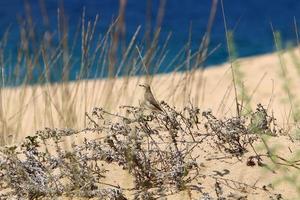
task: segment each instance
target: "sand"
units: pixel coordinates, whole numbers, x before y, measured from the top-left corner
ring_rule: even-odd
[[[80,128],[85,126],[84,114],[91,111],[93,107],[104,107],[115,112],[122,112],[118,107],[122,105],[138,105],[143,95],[143,90],[137,85],[146,81],[147,77],[133,77],[107,80],[84,80],[62,84],[57,84],[38,86],[32,86],[2,89],[1,94],[2,109],[0,114],[6,122],[2,124],[6,133],[4,137],[6,143],[19,143],[25,136],[34,134],[36,130],[46,127],[54,127],[61,128],[65,127]],[[299,97],[300,73],[297,69],[298,63],[294,62],[300,58],[299,49],[293,49],[288,52],[275,53],[239,59],[233,65],[239,65],[244,77],[242,81],[251,100],[251,105],[254,109],[256,104],[260,103],[267,108],[269,112],[273,112],[279,123],[286,130],[293,126],[291,118],[291,106],[294,102],[292,95]],[[170,74],[161,74],[153,77],[151,83],[154,94],[159,101],[165,101],[171,105],[181,108],[190,103],[199,107],[202,111],[209,109],[219,117],[236,115],[234,86],[229,62],[221,65],[209,67],[204,70],[199,70],[189,73],[178,72]],[[227,169],[231,173],[225,177],[260,187],[271,183],[283,177],[283,170],[273,173],[257,166],[253,167],[246,166],[246,157],[240,161],[224,162],[208,161],[204,163],[203,172],[210,174]],[[280,151],[284,156],[292,157],[297,151],[298,143],[293,143],[284,135],[271,141],[274,146],[281,145]],[[274,190],[286,197],[292,198],[298,194],[288,183],[277,184]],[[249,199],[268,199],[270,193],[262,190],[258,192],[250,191],[245,192]],[[114,178],[122,184],[127,184],[128,175],[119,175]],[[209,180],[203,184],[213,189],[213,181]],[[290,98],[284,90],[285,84],[289,84]],[[176,199],[181,199],[186,194],[180,194]],[[292,174],[296,171],[290,168],[288,173]],[[287,147],[293,151],[288,153]],[[237,88],[239,94],[241,89]],[[196,194],[195,199],[199,198]]]
[[[1,116],[6,122],[6,126],[10,133],[14,135],[17,133],[16,141],[21,138],[45,127],[65,127],[69,125],[74,125],[81,128],[84,124],[84,114],[91,111],[93,107],[105,107],[115,111],[119,111],[119,105],[138,105],[142,97],[143,89],[136,85],[145,82],[145,77],[133,77],[129,78],[121,78],[109,80],[84,80],[62,84],[58,84],[38,86],[30,86],[5,89],[1,89],[1,102],[2,108],[0,111]],[[170,104],[180,108],[186,105],[190,102],[204,110],[209,108],[218,115],[235,114],[234,88],[231,73],[230,64],[226,63],[218,66],[212,66],[203,70],[198,70],[192,73],[182,73],[162,74],[154,76],[151,83],[154,94],[159,101],[165,101]],[[274,111],[277,118],[283,123],[288,123],[289,115],[291,111],[291,106],[288,96],[283,90],[285,82],[281,74],[280,60],[277,53],[276,53],[240,59],[236,62],[239,66],[244,75],[243,82],[249,96],[251,96],[251,103],[253,107],[258,103],[268,107],[270,111]],[[291,58],[291,53],[283,53],[282,58],[286,64],[287,79],[293,90],[291,92],[296,96],[298,92],[297,87],[300,83],[299,74]],[[299,57],[298,49],[289,51]]]

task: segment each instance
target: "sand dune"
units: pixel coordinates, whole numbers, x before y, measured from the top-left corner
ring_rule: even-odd
[[[93,107],[105,107],[115,111],[119,111],[119,105],[138,105],[139,101],[142,97],[142,89],[136,85],[146,81],[146,77],[131,77],[129,78],[119,78],[111,80],[84,80],[62,84],[56,84],[40,86],[29,86],[5,89],[1,89],[1,96],[2,108],[1,113],[6,122],[2,124],[10,134],[15,135],[17,132],[17,139],[14,135],[13,141],[17,141],[25,136],[45,127],[58,127],[76,126],[73,128],[81,128],[84,124],[84,112],[90,112]],[[191,102],[202,109],[210,108],[220,116],[235,113],[234,89],[232,80],[230,64],[226,63],[218,66],[214,66],[201,70],[196,70],[195,72],[163,74],[154,76],[151,83],[155,96],[159,101],[163,100],[179,108]],[[298,49],[294,49],[289,53],[285,52],[282,56],[282,60],[280,61],[278,54],[276,53],[240,59],[234,63],[239,65],[241,70],[244,74],[243,82],[247,92],[251,99],[252,106],[258,103],[268,107],[270,111],[274,111],[276,117],[283,123],[288,123],[290,117],[291,107],[288,96],[283,90],[285,83],[280,65],[282,61],[287,69],[286,75],[293,90],[291,91],[294,95],[298,95],[299,91],[297,88],[300,82],[298,75],[300,74],[296,67],[291,55],[299,57]]]
[[[91,111],[93,107],[104,107],[115,112],[123,112],[118,107],[122,105],[138,105],[144,92],[137,84],[151,80],[151,86],[158,101],[165,101],[174,106],[181,108],[190,103],[197,106],[202,110],[210,109],[220,117],[236,115],[234,86],[229,62],[218,66],[213,66],[206,69],[192,72],[165,74],[156,75],[152,78],[146,77],[139,77],[121,78],[109,80],[84,80],[60,84],[2,89],[1,98],[3,109],[1,113],[8,123],[3,122],[4,130],[10,130],[4,136],[6,143],[16,143],[27,135],[31,135],[37,130],[47,127],[62,127],[81,128],[85,126],[84,114]],[[242,80],[248,95],[251,97],[251,105],[253,109],[258,102],[267,107],[269,112],[274,112],[274,115],[285,129],[291,125],[291,106],[294,102],[292,95],[299,96],[300,74],[299,65],[295,60],[299,60],[299,49],[294,49],[289,52],[276,53],[240,59],[235,62],[234,66],[239,66],[244,76]],[[274,173],[266,172],[263,168],[246,166],[246,157],[254,152],[249,152],[243,160],[229,163],[212,161],[204,162],[203,173],[210,174],[226,169],[231,173],[226,178],[237,180],[252,185],[261,187],[275,181],[286,174],[282,171]],[[282,136],[271,141],[274,146],[283,146],[278,150],[286,156],[292,156],[297,149],[297,145],[292,143],[286,137]],[[286,183],[276,186],[276,191],[287,197],[292,197],[297,193]],[[264,190],[258,191],[245,191],[249,199],[268,199],[269,193]],[[109,176],[112,183],[128,184],[128,175]],[[203,183],[206,188],[213,188],[213,179]],[[284,88],[287,83],[290,88],[290,97],[286,92]],[[180,194],[175,197],[180,199],[186,194]],[[288,153],[287,147],[290,147],[290,153]],[[239,94],[241,89],[237,88]],[[241,77],[234,77],[240,80]],[[168,198],[173,199],[174,195]]]

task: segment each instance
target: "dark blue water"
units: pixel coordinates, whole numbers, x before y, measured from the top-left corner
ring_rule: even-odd
[[[295,44],[296,37],[294,25],[294,18],[300,23],[300,0],[253,0],[249,1],[233,0],[224,0],[224,5],[227,21],[228,29],[234,30],[234,39],[237,53],[239,57],[250,56],[274,51],[274,41],[270,23],[272,23],[275,30],[281,31],[283,44],[291,43]],[[170,41],[167,61],[172,59],[188,40],[189,31],[192,23],[192,38],[191,49],[197,49],[206,29],[211,4],[211,0],[170,0],[166,2],[162,24],[161,42],[165,39],[170,32],[172,32],[172,36]],[[48,29],[55,30],[57,26],[57,8],[63,4],[65,14],[68,18],[68,23],[71,34],[75,32],[83,9],[85,7],[87,20],[93,20],[96,14],[100,14],[100,21],[97,30],[99,32],[106,31],[112,20],[118,15],[119,5],[119,0],[66,0],[62,1],[54,0],[26,0],[31,6],[30,10],[33,17],[35,27],[42,29],[45,28],[41,11],[41,2],[43,2],[49,18]],[[24,5],[24,0],[0,0],[0,36],[2,37],[6,27],[10,26],[10,31],[9,42],[6,48],[14,52],[18,45],[19,31],[18,19],[25,18]],[[205,66],[226,62],[228,59],[228,54],[226,49],[225,34],[220,1],[219,1],[215,20],[213,26],[211,37],[210,50],[220,44],[222,45],[205,61]],[[132,36],[138,25],[142,26],[142,35],[145,31],[146,14],[147,6],[147,0],[128,0],[126,7],[126,33],[127,41]],[[160,0],[153,0],[152,3],[151,15],[152,27],[155,27],[156,19]],[[12,53],[12,60],[17,55]],[[163,68],[160,72],[164,72]]]

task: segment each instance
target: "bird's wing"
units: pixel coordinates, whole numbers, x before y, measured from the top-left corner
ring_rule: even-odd
[[[157,101],[151,93],[150,99],[151,99],[150,103],[157,109],[161,111],[163,111],[161,107]]]

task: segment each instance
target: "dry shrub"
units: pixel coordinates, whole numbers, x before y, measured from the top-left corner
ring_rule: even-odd
[[[202,194],[202,190],[194,185],[203,175],[200,169],[201,163],[199,159],[201,153],[199,149],[209,138],[220,152],[228,154],[234,157],[241,157],[254,142],[260,139],[262,133],[274,136],[278,134],[274,118],[269,116],[264,108],[259,104],[256,111],[247,116],[218,119],[209,111],[200,112],[200,110],[190,105],[179,111],[165,103],[161,102],[162,112],[150,111],[140,107],[126,106],[121,107],[125,114],[111,113],[101,108],[95,108],[91,114],[86,114],[88,125],[84,130],[60,129],[46,129],[42,131],[38,131],[36,135],[26,137],[20,146],[7,146],[0,150],[0,178],[1,197],[6,198],[10,197],[34,199],[43,198],[51,198],[60,196],[108,199],[126,199],[123,192],[126,190],[132,193],[135,199],[154,199],[176,193],[183,190],[196,190]],[[110,165],[119,165],[134,177],[134,188],[124,188],[118,185],[113,185],[105,182],[105,178],[108,168],[103,167],[103,163]],[[85,138],[80,142],[73,142],[71,149],[63,148],[62,141],[67,138],[74,138],[79,135]],[[216,179],[216,190],[221,187],[220,181]],[[96,135],[98,139],[88,139],[90,135]],[[221,193],[216,196],[221,197]]]

